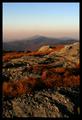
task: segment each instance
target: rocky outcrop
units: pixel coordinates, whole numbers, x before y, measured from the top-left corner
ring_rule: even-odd
[[[71,117],[76,115],[79,116],[80,112],[80,107],[79,102],[80,94],[79,96],[80,90],[79,91],[80,81],[80,74],[79,53],[79,43],[69,45],[65,46],[60,46],[50,48],[50,46],[45,46],[41,47],[38,51],[36,51],[29,53],[18,53],[14,52],[14,55],[11,51],[11,53],[6,53],[4,54],[3,67],[3,75],[2,73],[3,81],[3,117],[13,118],[14,117],[65,117]]]
[[[40,91],[36,91],[32,93],[28,94],[24,94],[19,97],[13,98],[15,99],[10,100],[10,104],[8,101],[4,101],[3,103],[4,109],[3,113],[3,117],[10,117],[8,118],[13,117],[11,118],[16,117],[50,117],[59,118],[64,117],[68,118],[69,117],[73,117],[75,114],[80,114],[79,107],[79,100],[77,103],[78,105],[76,106],[77,110],[77,113],[74,110],[75,102],[74,104],[72,100],[70,100],[70,97],[68,97],[60,93],[59,94],[59,90],[61,93],[62,88],[57,88],[59,89],[53,88],[55,89],[50,89],[46,90],[44,89]],[[72,95],[74,91],[71,88],[71,92],[70,96]],[[63,90],[67,91],[68,89],[69,88],[62,90],[65,91]]]
[[[52,51],[53,49],[49,47],[51,46],[47,45],[45,46],[43,46],[37,51],[41,52]]]

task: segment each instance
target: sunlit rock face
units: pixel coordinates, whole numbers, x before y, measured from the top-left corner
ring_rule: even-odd
[[[53,49],[49,47],[51,46],[48,45],[44,45],[46,46],[43,46],[37,51],[42,52],[52,51]]]

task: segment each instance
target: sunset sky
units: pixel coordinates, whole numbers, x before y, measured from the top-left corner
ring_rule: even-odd
[[[3,3],[3,40],[6,41],[18,40],[31,37],[35,35],[42,35],[52,37],[59,37],[57,38],[64,37],[70,37],[74,38],[79,39],[79,3]]]

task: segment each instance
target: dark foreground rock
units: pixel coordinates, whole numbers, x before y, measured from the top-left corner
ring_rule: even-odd
[[[8,100],[5,100],[5,96],[3,99],[3,118],[5,117],[9,118],[18,117],[52,117],[56,118],[65,117],[67,118],[72,117],[75,115],[79,116],[80,112],[80,110],[79,106],[75,109],[77,109],[77,114],[74,110],[75,106],[75,103],[72,102],[70,98],[65,96],[66,95],[61,94],[58,89],[43,89],[45,90],[37,91],[36,91],[32,93],[28,94],[24,94],[18,97],[12,98]]]

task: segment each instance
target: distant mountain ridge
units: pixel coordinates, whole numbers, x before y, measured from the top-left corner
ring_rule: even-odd
[[[36,50],[42,46],[45,45],[51,45],[52,46],[60,44],[70,44],[76,42],[77,42],[77,40],[69,38],[67,39],[68,38],[64,39],[66,38],[63,39],[53,38],[42,36],[37,36],[39,35],[32,37],[31,38],[18,41],[7,42],[3,42],[3,50],[9,50],[14,51],[12,50],[19,51],[28,51],[28,50],[32,51]]]

